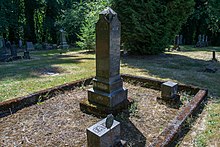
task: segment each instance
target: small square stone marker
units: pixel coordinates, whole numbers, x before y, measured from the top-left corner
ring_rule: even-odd
[[[120,122],[114,120],[112,126],[108,129],[106,126],[106,119],[108,118],[105,118],[87,129],[87,146],[90,147],[107,147],[114,146],[115,143],[120,140]]]
[[[175,99],[177,95],[178,84],[170,81],[166,82],[161,85],[161,95],[162,99],[169,100]]]

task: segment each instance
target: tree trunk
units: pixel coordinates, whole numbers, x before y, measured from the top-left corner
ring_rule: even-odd
[[[30,41],[34,43],[36,43],[35,25],[34,17],[35,5],[35,0],[25,0],[25,4],[24,2],[25,8],[25,14],[26,22],[25,33],[25,37],[26,41]]]

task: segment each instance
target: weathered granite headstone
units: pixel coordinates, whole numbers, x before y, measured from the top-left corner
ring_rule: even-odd
[[[34,50],[34,46],[32,42],[26,42],[27,47],[26,50],[26,51],[33,50]]]
[[[30,59],[30,56],[29,51],[24,51],[24,55],[23,58],[26,59]]]
[[[179,84],[169,81],[167,82],[166,82],[161,85],[161,98],[165,100],[170,100],[175,99],[177,95],[178,85]]]
[[[176,35],[176,45],[180,45],[180,36],[178,35]]]
[[[180,48],[179,44],[180,46],[180,35],[176,35],[174,41],[174,45],[173,49],[175,50],[179,50]]]
[[[203,33],[202,38],[202,42],[205,42],[205,35]]]
[[[25,50],[24,49],[24,54],[23,58],[26,59],[30,59],[30,55],[29,50],[34,50],[34,46],[32,42],[26,42],[27,46]]]
[[[118,121],[114,120],[113,119],[112,125],[108,128],[106,127],[107,121],[106,123],[107,118],[105,118],[87,129],[87,146],[90,147],[111,147],[115,146],[115,145],[120,139],[120,123]]]
[[[114,107],[122,102],[127,99],[127,90],[123,88],[123,83],[119,71],[120,73],[120,37],[121,25],[117,17],[117,14],[110,8],[108,8],[100,13],[100,18],[96,25],[96,78],[92,81],[94,82],[93,89],[90,89],[88,93],[89,97],[89,101],[103,105],[109,107]]]
[[[6,54],[7,54],[5,46],[3,37],[1,35],[0,37],[0,61],[5,61],[3,60],[7,57]]]
[[[125,101],[128,101],[127,96],[127,89],[123,89],[123,83],[122,79],[120,75],[120,46],[121,24],[117,17],[117,13],[112,10],[109,6],[108,8],[101,12],[99,16],[99,19],[96,25],[96,76],[93,80],[93,88],[88,91],[88,100],[91,104],[104,107],[106,109],[114,111],[116,106],[117,107],[125,104]],[[84,106],[81,102],[81,108]]]
[[[201,33],[198,37],[198,42],[201,42],[201,36],[202,38]]]
[[[4,40],[2,36],[0,36],[0,48],[3,48],[4,44],[3,40],[4,42]]]
[[[207,47],[208,45],[208,36],[205,37],[205,43]]]
[[[69,48],[69,46],[66,41],[66,31],[65,31],[62,29],[60,29],[60,48],[64,49]]]
[[[11,56],[13,57],[17,57],[17,49],[14,41],[11,48]]]
[[[198,42],[196,43],[196,47],[202,47],[202,36],[201,33],[198,37]]]
[[[23,44],[21,39],[19,39],[18,44],[20,49],[22,49],[22,44]]]
[[[183,35],[180,35],[179,40],[179,44],[182,45],[183,45]]]

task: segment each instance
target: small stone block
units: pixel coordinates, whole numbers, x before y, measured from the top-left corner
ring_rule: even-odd
[[[30,59],[30,56],[28,51],[25,51],[24,54],[23,58],[26,59]]]
[[[114,120],[112,127],[109,129],[107,129],[105,125],[106,119],[107,118],[105,118],[87,129],[87,143],[88,147],[108,147],[112,146],[120,140],[120,122]]]
[[[161,95],[162,99],[171,99],[175,98],[177,94],[178,84],[170,81],[166,82],[161,85]]]

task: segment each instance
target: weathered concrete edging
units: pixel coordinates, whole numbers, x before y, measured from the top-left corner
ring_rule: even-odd
[[[86,78],[88,79],[84,79],[72,82],[54,87],[36,92],[29,95],[20,97],[6,101],[0,102],[0,118],[14,113],[21,109],[25,107],[27,107],[50,98],[57,94],[62,92],[66,90],[71,90],[75,88],[75,87],[79,87],[83,85],[85,86],[90,84],[92,78]]]
[[[126,74],[122,74],[123,81],[130,82],[135,84],[139,84],[141,86],[153,89],[160,90],[161,90],[161,84],[167,81],[155,79],[143,77],[130,75]],[[194,95],[201,89],[199,88],[194,86],[181,84],[178,83],[178,91],[187,91]]]
[[[163,131],[154,141],[150,146],[151,147],[169,147],[173,143],[180,133],[182,128],[183,128],[184,123],[186,122],[188,118],[194,114],[207,95],[209,91],[205,90],[199,90],[199,91],[194,97],[178,114],[168,125]]]
[[[168,125],[163,131],[153,142],[150,146],[151,147],[168,147],[172,146],[173,143],[180,133],[182,128],[184,127],[184,125],[188,118],[194,114],[199,108],[201,104],[205,99],[208,93],[208,90],[203,90],[197,87],[180,84],[178,84],[178,91],[189,91],[190,93],[195,95],[191,101],[183,108],[181,110],[178,114]],[[139,84],[141,86],[158,90],[162,89],[161,88],[161,84],[166,81],[152,79],[143,77],[128,75],[122,75],[124,81],[131,82],[135,84]]]

